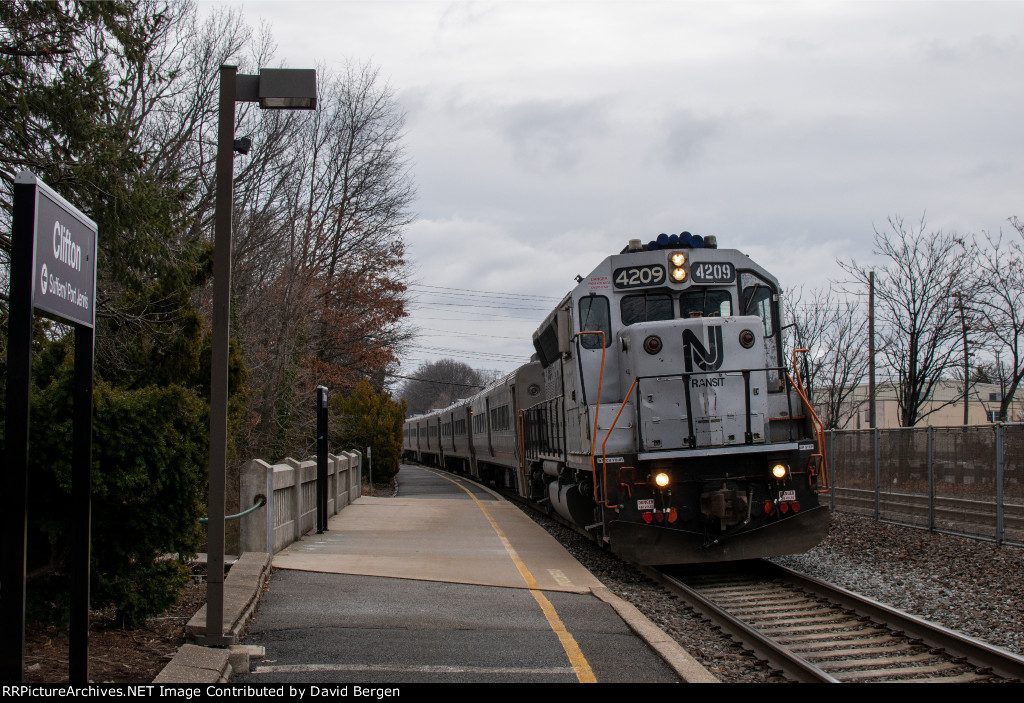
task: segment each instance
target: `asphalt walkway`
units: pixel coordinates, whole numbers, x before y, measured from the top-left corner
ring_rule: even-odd
[[[713,681],[713,677],[632,607],[612,595],[544,530],[511,504],[484,487],[439,470],[403,465],[399,474],[399,496],[391,498],[362,497],[330,519],[327,533],[310,534],[273,557],[275,571],[243,643],[265,647],[265,659],[253,662],[251,673],[235,676],[234,682],[272,683],[547,682],[642,682]]]

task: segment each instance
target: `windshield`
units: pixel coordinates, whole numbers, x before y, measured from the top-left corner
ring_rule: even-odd
[[[624,296],[621,301],[620,310],[622,323],[626,326],[641,322],[668,320],[673,319],[673,306],[670,294],[641,294]]]
[[[726,317],[731,315],[732,298],[730,292],[726,290],[696,289],[691,289],[680,294],[680,316],[684,319],[696,317]]]

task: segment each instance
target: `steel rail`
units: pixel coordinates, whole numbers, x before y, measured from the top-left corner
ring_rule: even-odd
[[[779,571],[785,578],[798,587],[874,620],[882,622],[922,641],[932,647],[943,649],[954,657],[963,657],[977,666],[990,669],[994,673],[1005,678],[1024,680],[1024,657],[1004,649],[896,609],[867,597],[773,563],[773,568]]]
[[[838,679],[825,672],[787,648],[731,614],[674,577],[654,568],[633,565],[639,570],[653,580],[681,596],[687,603],[706,616],[714,623],[724,628],[736,639],[762,659],[788,676],[800,682],[815,683],[839,683]]]
[[[946,678],[951,681],[990,678],[990,674],[1010,680],[1024,680],[1024,657],[906,613],[863,596],[766,561],[748,564],[740,575],[749,576],[752,568],[758,571],[755,586],[769,584],[791,587],[808,598],[805,604],[784,606],[786,610],[800,611],[815,603],[835,608],[834,615],[819,617],[826,633],[812,636],[820,641],[812,648],[805,643],[802,649],[817,650],[817,658],[833,659],[825,668],[838,670],[834,676],[737,615],[729,610],[761,610],[750,614],[751,619],[771,617],[767,608],[753,606],[749,600],[741,605],[721,605],[671,574],[651,567],[638,567],[647,575],[681,597],[693,607],[724,629],[738,641],[792,679],[803,682],[840,682],[844,680],[877,679],[890,674],[889,678],[913,680],[914,675],[932,681],[942,681],[941,667],[953,664],[976,671]],[[904,643],[889,649],[889,655],[875,660],[883,668],[865,672],[864,667],[871,667],[871,648],[841,653],[834,650],[854,646],[855,641],[847,627],[852,617],[869,629],[886,630],[890,646],[898,639]],[[889,668],[893,664],[914,663],[927,658],[944,658],[948,664]],[[836,624],[834,641],[827,633],[827,624],[832,617],[846,617],[847,624]],[[732,592],[730,597],[739,601],[742,584],[718,586]],[[815,616],[802,616],[802,624],[809,624]],[[931,648],[927,653],[912,651],[922,647]],[[841,674],[845,662],[851,671]]]

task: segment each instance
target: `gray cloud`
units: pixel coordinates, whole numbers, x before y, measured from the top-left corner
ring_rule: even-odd
[[[513,157],[519,166],[525,170],[562,173],[575,170],[589,149],[600,148],[599,139],[609,132],[602,99],[584,101],[534,100],[498,110],[496,117],[497,126],[503,139],[513,150]]]
[[[673,169],[683,168],[697,161],[705,151],[709,142],[722,132],[722,119],[698,117],[690,110],[677,110],[666,116],[663,122],[664,136],[660,143],[655,148],[655,157],[667,167]]]
[[[410,258],[427,284],[560,295],[603,257],[629,240],[682,229],[718,235],[720,245],[745,250],[790,286],[821,286],[840,274],[835,259],[866,256],[873,224],[892,214],[928,212],[935,226],[964,232],[997,229],[1020,208],[1024,169],[1024,93],[1022,81],[1024,3],[675,3],[500,2],[472,3],[294,2],[245,3],[253,14],[271,21],[281,57],[295,67],[342,61],[343,56],[373,60],[397,91],[408,118],[405,142],[419,188],[418,223],[409,231]],[[505,320],[523,327],[501,335],[528,338],[532,323]]]

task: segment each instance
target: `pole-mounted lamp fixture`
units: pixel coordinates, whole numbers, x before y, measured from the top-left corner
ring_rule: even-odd
[[[223,613],[225,530],[225,487],[228,390],[228,364],[230,307],[233,162],[234,152],[246,153],[251,145],[249,138],[234,140],[235,102],[258,102],[261,109],[315,109],[317,101],[316,74],[314,69],[261,69],[258,75],[237,74],[237,66],[222,65],[220,69],[220,84],[214,246],[213,317],[208,527],[208,581],[206,635],[200,639],[202,644],[220,646],[233,645],[233,637],[224,633]]]
[[[316,77],[314,69],[261,69],[259,75],[237,75],[236,102],[259,102],[261,109],[316,109]]]

